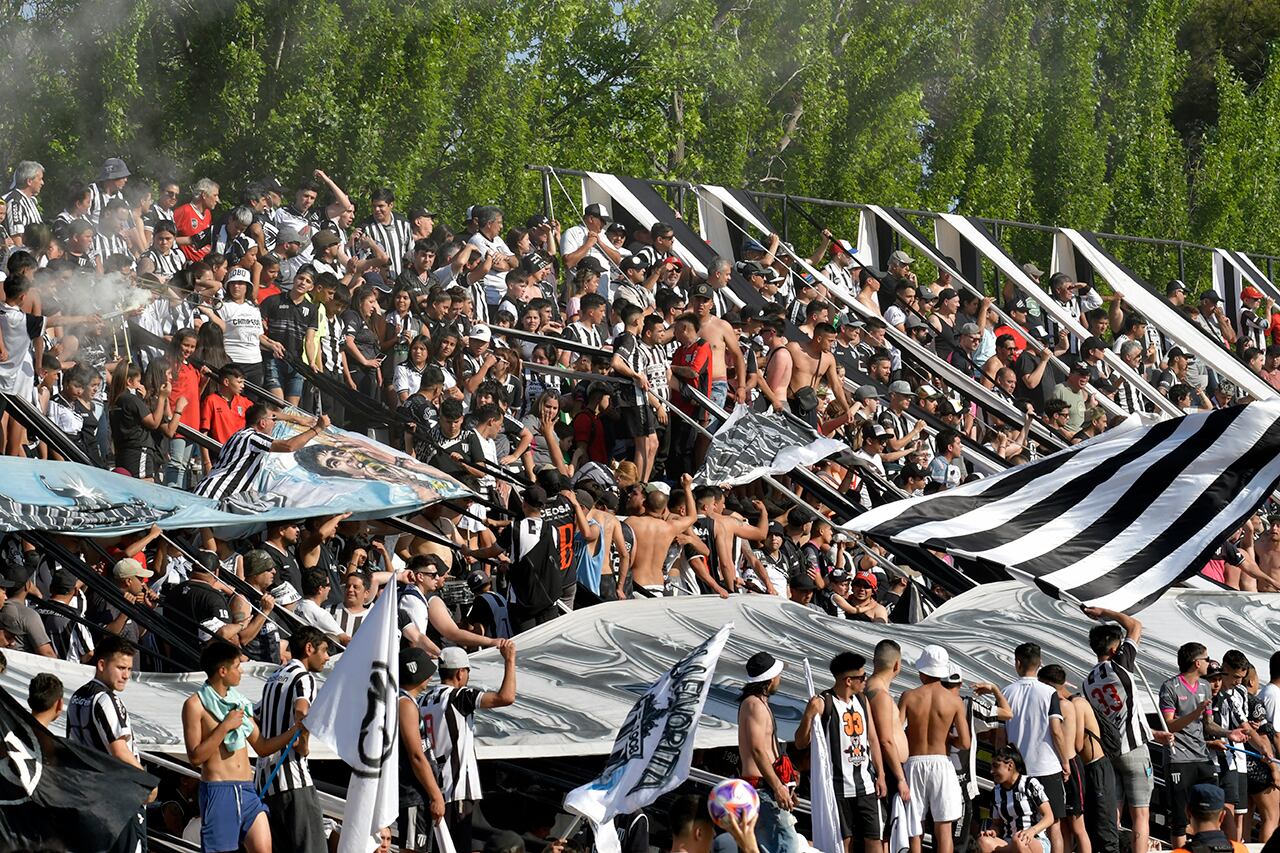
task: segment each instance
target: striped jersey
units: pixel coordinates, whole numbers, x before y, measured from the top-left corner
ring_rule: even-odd
[[[154,271],[161,279],[166,280],[184,267],[187,261],[186,257],[176,248],[166,254],[162,254],[152,247],[141,255],[140,260],[149,259],[154,266]]]
[[[993,790],[994,810],[1004,825],[1006,836],[1011,836],[1015,833],[1030,828],[1040,820],[1040,807],[1047,799],[1044,788],[1036,778],[1023,773],[1012,787],[1007,789],[1002,785],[995,785]]]
[[[12,235],[19,236],[23,234],[27,225],[34,224],[42,222],[42,217],[37,199],[33,196],[29,196],[17,189],[13,189],[5,195],[6,209],[5,226]]]
[[[368,613],[368,609],[357,612],[350,611],[343,604],[336,604],[328,608],[343,633],[354,636],[359,627]]]
[[[298,660],[291,660],[274,671],[265,682],[261,701],[255,711],[263,738],[274,738],[289,730],[295,723],[295,704],[298,699],[314,702],[317,690],[316,678]],[[279,759],[279,753],[259,757],[255,766],[255,787],[264,794],[268,795],[301,789],[313,785],[307,758],[298,754],[296,750],[290,750],[268,790],[262,792],[262,787]]]
[[[459,687],[440,685],[425,691],[420,701],[431,749],[440,767],[440,785],[445,802],[480,800],[482,796],[474,739],[474,715],[484,691],[474,687]]]
[[[406,217],[393,213],[390,222],[384,224],[372,219],[367,220],[362,227],[365,233],[377,243],[388,256],[391,277],[399,276],[404,269],[406,256],[411,250],[413,242],[410,225]]]
[[[1091,704],[1098,719],[1104,751],[1113,756],[1124,754],[1145,744],[1149,738],[1147,724],[1138,704],[1131,673],[1135,664],[1137,645],[1126,637],[1110,660],[1098,663],[1090,672],[1082,684],[1082,693]]]
[[[110,753],[111,743],[123,738],[134,757],[139,758],[129,720],[129,715],[122,701],[114,691],[95,678],[86,683],[74,693],[67,707],[67,728],[68,738],[77,743],[105,753]]]
[[[112,194],[105,193],[97,182],[89,185],[90,201],[87,217],[92,223],[97,224],[103,210],[108,203],[116,199],[125,200],[122,191]]]
[[[94,235],[90,256],[99,258],[104,262],[113,255],[125,255],[131,258],[133,254],[127,240],[119,234],[107,234],[100,231]]]
[[[251,427],[247,427],[233,434],[225,443],[212,470],[196,487],[195,494],[215,500],[247,490],[252,486],[261,468],[266,453],[270,452],[273,440],[270,436],[262,433]]]
[[[833,771],[834,791],[837,798],[848,798],[874,795],[876,771],[872,761],[866,721],[866,711],[855,694],[847,704],[831,691],[823,691],[824,702],[822,717],[828,739]]]
[[[1248,708],[1248,692],[1242,685],[1238,684],[1232,688],[1220,690],[1213,698],[1212,711],[1213,721],[1222,728],[1229,731],[1239,728],[1249,721]],[[1220,772],[1236,771],[1247,772],[1247,756],[1240,752],[1223,750],[1212,753],[1218,766]]]
[[[598,328],[575,321],[564,330],[563,335],[564,339],[599,349],[604,347],[603,337]]]

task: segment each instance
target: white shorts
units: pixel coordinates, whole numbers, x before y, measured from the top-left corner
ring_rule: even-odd
[[[924,833],[924,821],[927,814],[935,822],[951,822],[961,819],[963,812],[962,792],[955,769],[949,758],[941,755],[912,756],[903,764],[911,800],[905,804],[895,797],[893,808],[892,850],[899,850],[903,838],[921,837]]]

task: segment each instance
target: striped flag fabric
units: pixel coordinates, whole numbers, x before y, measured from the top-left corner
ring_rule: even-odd
[[[951,554],[959,562],[1002,567],[1013,577],[1031,582],[1056,597],[1121,611],[1137,610],[1159,597],[1169,586],[1200,571],[1228,537],[1262,504],[1280,479],[1280,402],[1269,400],[1171,419],[1144,427],[1134,418],[1102,435],[1023,466],[943,492],[882,505],[850,521],[844,528],[878,539],[926,547]]]

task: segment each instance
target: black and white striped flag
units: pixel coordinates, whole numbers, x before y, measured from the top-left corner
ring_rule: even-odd
[[[1115,430],[1032,463],[948,491],[880,506],[852,520],[845,528],[871,536],[946,551],[958,560],[1005,567],[1012,576],[1034,582],[1048,593],[1116,610],[1136,610],[1159,597],[1169,586],[1200,571],[1218,548],[1269,495],[1280,478],[1280,401],[1263,401],[1138,427],[1135,418]]]

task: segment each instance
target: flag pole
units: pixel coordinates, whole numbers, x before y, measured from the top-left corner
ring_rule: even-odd
[[[269,789],[284,762],[288,756],[297,740],[302,732],[302,728],[298,727],[289,741],[282,751],[280,756],[267,778],[263,786],[258,792],[259,797],[263,797]]]

